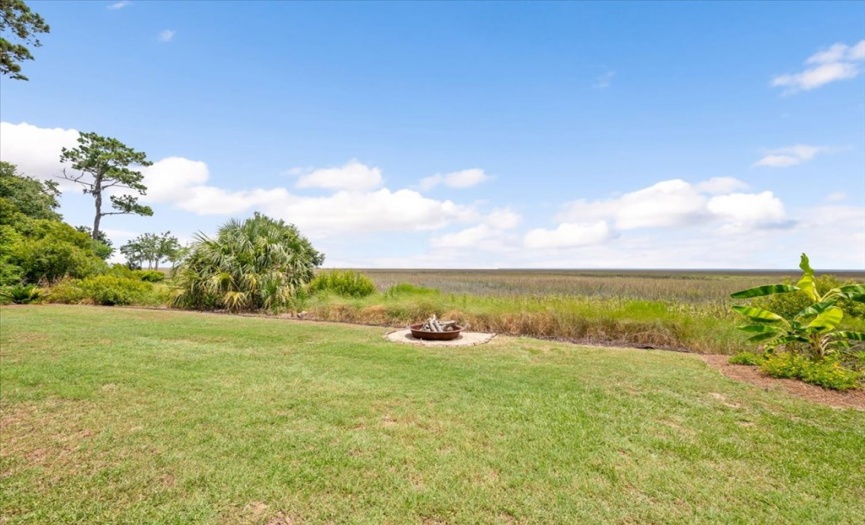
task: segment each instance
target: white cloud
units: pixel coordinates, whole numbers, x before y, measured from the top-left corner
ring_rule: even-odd
[[[461,248],[476,247],[488,250],[496,250],[501,249],[516,238],[509,230],[516,228],[522,221],[523,217],[507,208],[498,208],[480,219],[480,224],[453,233],[449,233],[431,238],[431,245],[437,248]]]
[[[431,239],[431,252],[417,258],[417,264],[440,267],[451,259],[451,264],[472,267],[605,268],[724,268],[789,267],[789,259],[796,260],[806,231],[818,231],[826,226],[805,227],[803,220],[809,213],[806,209],[791,217],[780,199],[769,191],[750,193],[739,191],[748,188],[744,182],[726,176],[695,183],[678,180],[664,181],[611,199],[591,201],[581,200],[570,203],[558,217],[560,223],[550,228],[533,228],[522,235],[492,230],[487,221],[456,232]],[[858,226],[838,223],[834,228],[848,236]],[[857,256],[844,257],[842,267],[849,267]],[[652,202],[657,210],[651,213],[644,211]],[[844,250],[828,250],[835,257]],[[412,266],[404,261],[401,266]]]
[[[380,187],[384,182],[379,168],[369,167],[355,160],[353,160],[341,167],[319,169],[300,176],[296,188],[321,188],[334,190],[365,191]]]
[[[158,41],[164,43],[171,42],[176,34],[176,30],[165,29],[159,33],[158,38],[157,36]]]
[[[773,78],[771,83],[773,87],[785,87],[784,93],[788,94],[800,91],[809,91],[835,81],[854,78],[858,76],[861,71],[859,62],[865,61],[865,39],[851,46],[841,43],[837,43],[825,50],[817,52],[806,60],[804,64],[812,66],[798,73],[780,75]]]
[[[0,159],[7,162],[17,165],[19,172],[31,177],[43,180],[56,180],[63,170],[69,166],[60,163],[59,158],[63,147],[71,148],[76,147],[79,133],[76,129],[50,128],[40,128],[24,122],[17,124],[5,122],[0,122]]]
[[[331,196],[318,198],[296,197],[265,210],[272,214],[293,222],[303,229],[325,235],[345,233],[391,232],[437,230],[455,222],[477,220],[478,214],[472,207],[457,204],[449,200],[441,201],[427,198],[413,190],[403,189],[397,190],[381,189],[371,193],[339,192]]]
[[[450,173],[444,175],[438,174],[422,179],[420,185],[423,190],[429,190],[441,184],[453,188],[465,188],[477,185],[491,179],[482,169],[469,169]]]
[[[828,202],[837,202],[845,200],[848,198],[847,194],[840,192],[833,192],[826,196],[825,199]]]
[[[787,74],[779,76],[773,79],[772,85],[776,87],[787,87],[789,93],[800,90],[807,91],[817,88],[834,81],[846,79],[855,78],[859,73],[859,69],[855,64],[849,63],[833,63],[829,64],[823,64],[796,74]]]
[[[291,196],[285,188],[262,189],[231,191],[212,186],[193,186],[186,189],[183,197],[173,197],[165,201],[175,205],[179,208],[200,215],[237,215],[253,209],[268,209],[277,207],[279,203],[289,200]]]
[[[205,162],[195,161],[180,157],[168,157],[140,170],[144,175],[144,185],[148,188],[145,200],[159,202],[188,197],[193,187],[204,185],[209,177],[209,171]]]
[[[784,227],[793,225],[787,218],[783,203],[768,190],[757,194],[734,193],[727,195],[719,195],[711,198],[707,205],[709,211],[726,222],[721,231],[729,232],[748,230],[758,227]]]
[[[839,61],[844,60],[847,54],[848,46],[841,43],[836,43],[828,48],[827,50],[818,52],[808,58],[805,62],[807,64],[823,64],[839,62]]]
[[[680,179],[659,182],[647,188],[624,194],[618,198],[596,201],[577,200],[567,204],[557,218],[563,224],[604,220],[611,224],[615,231],[622,231],[652,228],[681,229],[702,224],[721,224],[722,229],[736,228],[740,230],[782,224],[787,220],[783,205],[771,192],[753,193],[729,193],[735,189],[743,189],[744,183],[732,178],[716,178],[692,185]]]
[[[562,223],[557,228],[552,230],[539,228],[531,230],[524,236],[524,245],[529,248],[554,248],[583,246],[602,243],[612,238],[613,233],[606,221],[600,220],[590,223]]]
[[[863,40],[848,49],[847,56],[847,60],[857,61],[861,61],[865,60],[865,40]]]
[[[576,200],[566,205],[564,211],[557,217],[560,222],[583,222],[600,219],[611,219],[618,230],[642,228],[683,226],[699,222],[706,217],[706,199],[693,185],[679,179],[658,182],[647,188],[625,194],[616,199],[597,201]]]
[[[107,9],[114,10],[118,10],[128,6],[131,4],[131,0],[122,0],[111,4],[107,6]]]
[[[751,167],[788,167],[798,165],[810,160],[819,154],[832,153],[836,148],[805,145],[801,144],[767,151],[764,157],[755,162]]]
[[[518,214],[507,208],[496,208],[488,216],[484,218],[483,222],[492,228],[497,229],[512,229],[517,227],[522,221],[522,217]]]
[[[476,246],[484,242],[497,235],[498,231],[485,224],[481,224],[460,231],[435,237],[431,239],[431,246],[438,248],[464,248]]]
[[[313,197],[294,194],[281,187],[265,189],[229,190],[205,184],[209,177],[207,166],[202,162],[174,157],[157,162],[145,171],[145,183],[151,190],[146,198],[149,202],[164,202],[198,215],[234,215],[257,210],[296,224],[305,232],[316,235],[332,235],[358,233],[436,230],[456,222],[476,220],[481,216],[471,207],[457,204],[448,200],[442,201],[426,198],[416,191],[404,189],[394,191],[384,188],[375,191],[341,190],[327,196]],[[328,177],[315,177],[311,183],[321,183],[344,179]]]

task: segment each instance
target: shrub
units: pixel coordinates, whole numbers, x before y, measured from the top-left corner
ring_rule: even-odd
[[[731,364],[737,364],[742,365],[755,366],[761,364],[765,357],[751,352],[740,352],[730,357],[728,362]]]
[[[770,311],[782,316],[786,319],[791,320],[800,312],[813,303],[807,293],[800,290],[795,292],[775,294],[754,299],[753,305],[762,309]],[[854,281],[842,281],[834,275],[821,275],[814,278],[817,293],[822,296],[826,295],[830,290],[844,286],[860,284]],[[840,298],[837,302],[837,306],[841,308],[847,316],[860,319],[865,319],[865,303],[855,301],[845,298]],[[793,284],[789,279],[783,283],[789,285]]]
[[[344,297],[365,297],[371,295],[376,291],[376,287],[373,281],[368,277],[354,270],[332,270],[318,273],[310,283],[309,288],[312,293],[331,292]]]
[[[83,293],[84,298],[96,304],[106,306],[140,304],[152,290],[153,284],[138,280],[108,275],[102,275],[88,278],[80,281],[79,286]]]
[[[163,272],[156,270],[133,270],[133,275],[142,281],[154,283],[160,282],[165,279],[165,275]]]
[[[856,371],[843,367],[837,359],[829,358],[818,361],[813,360],[801,355],[784,352],[776,354],[767,355],[760,365],[760,369],[768,375],[778,378],[792,378],[797,379],[826,388],[838,390],[846,390],[859,387],[863,375]]]
[[[154,283],[163,281],[166,275],[162,272],[157,270],[152,270],[130,269],[127,265],[119,264],[114,264],[106,273],[113,276],[118,277],[149,282]]]
[[[101,261],[93,255],[89,248],[84,249],[54,237],[46,236],[45,238],[19,245],[16,250],[12,251],[12,259],[22,270],[23,278],[28,282],[34,283],[44,281],[52,282],[66,276],[77,277],[82,277],[98,273],[102,270]]]
[[[111,267],[106,273],[108,275],[112,275],[118,277],[128,278],[133,279],[137,279],[135,271],[123,264],[115,263]]]
[[[12,304],[28,304],[37,300],[41,294],[39,289],[34,284],[20,285],[11,286],[0,292],[0,294],[9,300]]]
[[[92,239],[87,235],[62,222],[39,219],[35,220],[21,219],[14,227],[4,226],[0,235],[0,243],[5,256],[5,263],[17,267],[21,279],[27,283],[54,282],[64,277],[80,278],[104,272],[106,268],[105,262],[94,255]]]
[[[324,255],[314,249],[309,241],[293,225],[256,213],[253,217],[242,222],[231,220],[220,228],[215,240],[199,234],[189,255],[174,274],[175,289],[172,303],[176,306],[198,309],[226,308],[233,311],[270,309],[275,311],[281,308],[296,306],[308,284],[314,277],[314,269],[323,263]]]
[[[70,304],[78,304],[87,303],[107,306],[118,305],[134,305],[157,306],[165,305],[168,301],[170,294],[169,288],[163,284],[156,285],[133,278],[109,274],[82,279],[67,279],[59,282],[47,290],[44,300],[51,303]]]
[[[85,300],[85,293],[80,285],[81,281],[77,279],[65,279],[56,283],[48,289],[43,300],[50,303],[69,304],[79,304]]]
[[[151,291],[145,295],[141,302],[137,303],[143,306],[158,307],[169,306],[172,296],[172,290],[170,286],[164,283],[155,283],[151,285]]]

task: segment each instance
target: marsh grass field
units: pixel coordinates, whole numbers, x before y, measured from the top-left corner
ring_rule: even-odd
[[[402,269],[359,269],[373,280],[381,292],[397,284],[406,283],[437,289],[444,293],[486,296],[541,296],[560,295],[678,302],[691,304],[728,303],[730,294],[736,291],[786,279],[795,280],[802,273],[798,270],[563,270],[536,270],[502,269],[490,270]],[[848,280],[865,281],[865,271],[825,271],[817,274],[832,274]]]
[[[382,328],[174,311],[55,305],[0,307],[0,515],[3,523],[299,524],[339,523],[400,524],[702,523],[857,524],[865,513],[865,411],[831,408],[725,378],[696,356],[673,352],[587,347],[528,338],[498,337],[487,345],[459,348],[428,348],[387,342]]]
[[[659,348],[691,352],[730,354],[751,348],[736,326],[742,320],[730,310],[730,294],[738,290],[797,278],[797,271],[602,270],[388,270],[364,269],[359,271],[374,281],[380,293],[365,298],[346,298],[333,295],[313,296],[304,307],[311,317],[323,320],[392,326],[402,326],[421,321],[433,314],[460,321],[479,331],[565,340],[584,343]],[[865,272],[830,272],[845,281],[865,281]],[[853,328],[865,328],[854,319],[848,319]]]

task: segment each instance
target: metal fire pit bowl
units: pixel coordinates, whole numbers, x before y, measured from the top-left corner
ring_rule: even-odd
[[[423,323],[419,323],[410,326],[412,336],[417,339],[428,340],[437,340],[444,341],[457,339],[460,335],[463,328],[457,325],[455,330],[440,332],[436,332],[421,330]]]

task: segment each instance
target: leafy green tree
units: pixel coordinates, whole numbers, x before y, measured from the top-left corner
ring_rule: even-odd
[[[147,259],[144,253],[145,248],[139,240],[131,240],[119,248],[120,253],[126,258],[126,267],[132,270],[137,270],[142,268],[142,264]]]
[[[127,258],[128,265],[134,268],[138,268],[142,267],[144,262],[148,262],[148,269],[158,269],[160,263],[170,260],[175,257],[181,248],[178,240],[167,231],[161,234],[146,233],[135,238],[120,248],[120,252]]]
[[[26,60],[32,60],[33,57],[27,45],[34,47],[40,47],[41,43],[35,35],[41,33],[48,33],[50,28],[39,14],[32,12],[23,0],[0,0],[0,33],[10,33],[24,43],[15,44],[0,35],[0,74],[6,75],[13,79],[22,80],[29,80],[21,72],[20,63]]]
[[[72,162],[72,169],[79,172],[72,175],[64,170],[62,178],[82,185],[85,194],[93,195],[95,202],[95,215],[91,238],[98,241],[100,233],[100,224],[102,217],[110,215],[133,214],[150,216],[154,213],[150,207],[138,203],[137,197],[127,194],[110,196],[111,212],[103,211],[103,197],[105,192],[111,188],[130,190],[141,195],[146,195],[146,187],[142,184],[143,174],[129,166],[149,166],[153,163],[148,161],[144,152],[138,152],[113,138],[102,137],[95,133],[80,132],[78,140],[79,147],[71,149],[62,148],[60,162]]]
[[[314,268],[324,263],[324,255],[314,249],[309,241],[293,225],[256,213],[253,217],[241,222],[232,219],[220,228],[215,239],[199,234],[190,254],[181,264],[176,275],[174,305],[199,309],[215,309],[244,310],[275,309],[290,306],[314,276]]]
[[[16,165],[0,160],[0,198],[6,212],[16,211],[28,217],[38,219],[60,220],[61,216],[56,210],[59,206],[58,198],[60,194],[57,183],[53,181],[41,181],[18,173]]]

